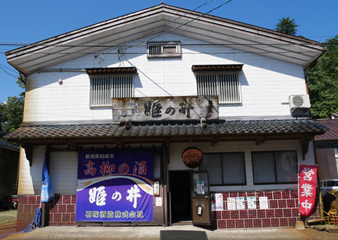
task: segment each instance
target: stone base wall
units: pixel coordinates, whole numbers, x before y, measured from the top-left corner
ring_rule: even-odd
[[[17,219],[17,226],[16,231],[19,232],[23,231],[26,227],[30,225],[33,219],[36,210],[40,205],[40,195],[20,195],[18,198]]]
[[[55,195],[54,199],[47,203],[47,210],[49,211],[47,215],[46,224],[48,226],[75,226],[75,215],[76,199],[76,195]],[[32,221],[36,210],[40,205],[40,195],[21,195],[18,200],[17,225],[16,231],[19,232],[24,230]]]
[[[294,227],[299,215],[298,202],[298,190],[284,190],[282,191],[269,191],[247,192],[237,192],[223,193],[223,211],[212,211],[212,218],[213,228],[217,228],[221,229],[228,228],[250,228],[273,227]],[[50,201],[47,205],[48,212],[46,226],[75,226],[76,195],[56,195],[54,199]],[[40,195],[24,195],[19,197],[17,221],[17,232],[22,231],[32,222],[36,210],[40,205]],[[245,210],[228,210],[227,201],[228,197],[245,197]],[[246,198],[250,196],[256,196],[256,209],[248,209]],[[259,197],[267,197],[269,209],[260,209],[259,202]],[[318,207],[310,219],[321,218]]]
[[[298,190],[284,190],[282,191],[268,191],[246,192],[223,192],[223,211],[212,211],[212,219],[213,227],[219,229],[230,228],[228,229],[237,228],[250,228],[273,227],[294,227],[296,222],[299,218],[298,197]],[[241,210],[228,210],[227,201],[227,197],[244,197],[245,201],[245,209]],[[259,202],[259,197],[267,197],[269,209],[260,209]],[[248,209],[247,198],[245,197],[256,197],[256,209]],[[317,209],[309,219],[320,218],[319,209]]]
[[[75,217],[76,199],[76,195],[56,195],[55,198],[48,203],[48,207],[49,213],[47,219],[47,225],[52,226],[74,226],[75,224]]]

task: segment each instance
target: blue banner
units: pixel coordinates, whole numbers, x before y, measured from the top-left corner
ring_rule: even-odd
[[[46,165],[46,155],[44,158],[44,162],[42,172],[42,178],[41,195],[41,202],[48,202],[52,199],[54,198],[54,194],[52,186],[50,182],[50,180],[48,172]]]
[[[103,151],[84,151],[78,152],[78,180],[76,210],[76,221],[105,222],[124,222],[153,221],[153,150],[145,149],[140,150],[125,150]]]

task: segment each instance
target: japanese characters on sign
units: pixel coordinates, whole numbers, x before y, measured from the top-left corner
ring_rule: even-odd
[[[299,165],[299,184],[298,188],[299,196],[299,202],[300,214],[305,217],[310,215],[314,212],[315,206],[316,193],[317,173],[317,166],[315,165]]]
[[[76,221],[105,222],[122,222],[153,221],[153,150],[144,149],[142,150],[127,150],[105,151],[82,151],[78,153],[79,162],[78,171],[77,201],[76,206]]]
[[[136,121],[145,121],[168,120],[184,120],[199,119],[203,118],[208,119],[218,119],[219,115],[218,96],[185,96],[181,97],[156,97],[134,98],[113,98],[112,101],[113,121],[120,122],[129,120]]]

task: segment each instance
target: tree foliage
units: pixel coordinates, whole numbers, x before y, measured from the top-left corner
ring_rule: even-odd
[[[13,96],[15,97],[8,97],[8,99],[6,102],[0,103],[0,139],[4,140],[3,136],[11,132],[20,127],[21,123],[22,123],[23,113],[24,101],[25,93],[23,92],[19,94],[19,97]],[[19,77],[17,81],[17,82],[21,88],[25,88],[24,81],[25,79]]]
[[[290,17],[284,18],[283,16],[283,18],[279,20],[279,22],[276,26],[275,30],[278,32],[288,34],[294,36],[296,36],[297,31],[297,27],[299,27],[300,26],[296,24],[295,19],[290,19]]]
[[[318,59],[317,63],[313,69],[308,73],[307,78],[308,85],[311,102],[311,111],[313,118],[330,118],[331,113],[338,112],[338,34],[333,38],[327,39],[324,45],[328,50]]]

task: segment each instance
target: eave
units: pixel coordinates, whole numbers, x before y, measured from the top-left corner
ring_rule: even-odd
[[[300,65],[305,69],[316,59],[323,53],[324,49],[318,42],[287,35],[270,30],[210,15],[205,15],[187,24],[186,23],[200,16],[200,12],[191,12],[188,10],[164,4],[161,4],[156,6],[109,20],[76,30],[10,51],[6,52],[8,62],[22,73],[29,75],[42,69],[89,54],[92,54],[109,48],[114,50],[114,46],[119,46],[144,36],[144,33],[151,32],[151,34],[156,34],[170,30],[181,25],[182,26],[170,32],[179,35],[197,39],[213,44],[218,44],[242,51],[249,52]],[[179,17],[175,22],[171,22]]]
[[[299,140],[302,147],[303,159],[308,150],[308,145],[315,135],[322,134],[328,130],[321,125],[311,120],[297,120],[290,119],[286,120],[258,120],[236,121],[225,121],[221,120],[209,121],[204,124],[199,123],[198,121],[150,122],[133,122],[131,126],[126,126],[125,123],[117,124],[108,123],[104,124],[42,125],[23,126],[4,137],[9,140],[20,143],[26,150],[26,155],[32,156],[33,148],[34,145],[67,145],[74,150],[78,150],[79,145],[94,144],[116,144],[116,147],[121,148],[127,147],[128,144],[136,143],[140,144],[151,143],[162,143],[169,144],[172,142],[209,142],[213,146],[222,141],[255,141],[258,146],[269,140]]]

